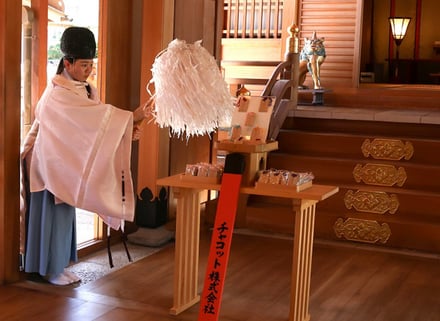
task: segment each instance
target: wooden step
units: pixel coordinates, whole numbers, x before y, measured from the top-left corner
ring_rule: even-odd
[[[283,129],[292,130],[292,129],[299,130],[306,132],[317,133],[363,135],[373,137],[379,137],[407,139],[424,139],[433,141],[440,139],[439,124],[419,123],[388,122],[382,121],[361,120],[343,119],[311,118],[301,117],[287,117],[283,125]],[[322,107],[316,107],[317,109]]]
[[[380,225],[387,224],[390,229],[390,235],[385,243],[379,242],[373,244],[380,246],[434,252],[440,252],[440,235],[438,231],[440,227],[440,214],[437,209],[440,205],[440,197],[433,198],[430,194],[422,195],[395,194],[400,204],[396,212],[392,214],[388,212],[382,214],[363,212],[345,206],[344,197],[349,190],[341,189],[339,193],[331,198],[317,204],[317,213],[315,225],[315,237],[322,239],[347,242],[345,238],[338,237],[335,232],[335,225],[338,220],[345,221],[349,218],[371,222],[376,222]],[[246,213],[247,227],[252,229],[271,232],[286,233],[291,233],[294,222],[294,217],[291,205],[285,202],[281,202],[277,199],[255,197],[249,201]],[[359,240],[353,242],[363,242]]]
[[[410,110],[423,108],[433,110],[439,110],[440,90],[440,85],[416,85],[394,84],[362,84],[359,88],[343,86],[338,86],[335,82],[334,86],[328,87],[331,91],[325,95],[325,106],[347,107],[354,108],[375,108],[382,109],[387,108],[406,109]],[[306,94],[299,93],[298,101],[308,101],[309,99]]]
[[[331,133],[313,132],[301,130],[289,130],[283,129],[278,136],[278,151],[285,154],[304,155],[319,157],[345,158],[356,159],[374,160],[372,153],[365,155],[362,149],[363,144],[372,143],[379,136],[368,134],[353,134]],[[440,140],[416,138],[405,138],[393,136],[380,136],[380,139],[400,142],[404,146],[409,143],[412,147],[413,153],[408,160],[402,153],[402,165],[406,163],[433,165],[438,165],[440,157]]]
[[[317,204],[315,228],[315,236],[320,239],[344,242],[368,243],[374,246],[425,251],[436,253],[440,252],[440,185],[440,126],[434,122],[428,124],[422,123],[388,122],[379,121],[306,117],[287,117],[277,138],[278,150],[270,152],[267,157],[267,167],[302,172],[311,172],[315,175],[314,183],[338,186],[340,190],[335,196]],[[290,233],[294,224],[294,216],[291,203],[274,198],[252,196],[248,199],[245,210],[245,223],[248,228],[273,232]],[[390,182],[386,179],[390,177],[394,178]]]
[[[300,156],[281,153],[272,153],[268,156],[267,163],[268,168],[288,170],[299,172],[312,172],[315,177],[315,182],[321,184],[352,187],[357,186],[373,187],[391,192],[402,189],[409,190],[412,192],[421,191],[432,193],[440,193],[440,172],[439,168],[431,165],[421,165],[402,162],[365,160],[334,158]],[[355,176],[356,171],[358,167],[362,170],[366,171],[370,169],[386,172],[390,167],[394,173],[400,171],[405,175],[396,174],[397,177],[392,186],[377,185],[385,183],[385,178],[374,185],[368,183],[368,176],[361,177]]]

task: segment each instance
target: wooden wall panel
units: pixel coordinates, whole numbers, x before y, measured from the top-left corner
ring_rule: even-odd
[[[280,61],[282,55],[280,55],[281,39],[248,39],[244,40],[239,38],[235,39],[229,38],[231,39],[222,39],[222,47],[221,56],[222,60],[249,61]]]
[[[124,109],[133,109],[139,105],[138,97],[133,97],[131,90],[133,84],[139,82],[139,79],[134,79],[132,74],[128,72],[131,68],[131,65],[138,61],[137,57],[133,60],[132,49],[132,37],[127,35],[132,33],[133,14],[132,16],[133,1],[114,2],[106,0],[101,0],[101,12],[105,13],[100,22],[100,52],[102,59],[100,66],[100,75],[102,80],[101,97],[105,103],[109,103]]]
[[[337,87],[345,86],[346,87],[357,86],[358,82],[359,66],[358,67],[359,55],[359,42],[358,42],[360,31],[359,27],[361,12],[361,5],[362,1],[358,0],[301,0],[299,8],[299,22],[301,42],[301,47],[303,46],[304,38],[311,38],[315,30],[318,37],[324,37],[327,56],[321,70],[321,83],[324,87],[339,86]],[[311,77],[307,77],[306,84],[311,86]]]
[[[318,37],[324,37],[327,54],[327,58],[321,69],[321,84],[325,87],[357,87],[359,83],[360,42],[362,10],[363,0],[302,0],[294,1],[284,1],[285,9],[283,13],[283,39],[222,39],[222,60],[269,61],[281,60],[284,55],[284,50],[287,34],[286,30],[293,22],[298,25],[300,32],[300,50],[304,44],[304,38],[312,36],[315,30]],[[305,85],[312,86],[312,78],[308,75]],[[257,40],[262,40],[261,45],[255,45]],[[241,78],[234,75],[229,75],[228,78]]]

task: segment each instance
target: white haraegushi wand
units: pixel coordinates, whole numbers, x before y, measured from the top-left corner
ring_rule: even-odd
[[[201,45],[201,40],[189,45],[184,41],[176,39],[169,43],[168,47],[157,56],[152,67],[152,77],[150,84],[154,83],[155,91],[154,96],[155,104],[152,113],[159,127],[170,127],[172,135],[191,137],[209,134],[215,130],[221,124],[230,122],[234,108],[233,99],[223,78],[220,70],[213,56]]]

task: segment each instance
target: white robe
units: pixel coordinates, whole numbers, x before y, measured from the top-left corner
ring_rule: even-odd
[[[29,177],[30,192],[36,192],[47,189],[61,202],[96,213],[111,227],[118,230],[125,221],[134,221],[135,200],[130,166],[133,124],[133,112],[120,109],[108,104],[104,104],[95,98],[97,89],[93,88],[91,99],[87,98],[87,92],[83,83],[69,79],[64,75],[57,75],[47,87],[38,104],[35,113],[35,121],[23,147],[22,158],[30,158]]]

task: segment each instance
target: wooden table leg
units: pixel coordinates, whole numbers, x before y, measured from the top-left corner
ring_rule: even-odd
[[[291,297],[289,321],[306,321],[310,320],[309,307],[310,285],[312,261],[314,230],[315,213],[316,201],[304,200],[300,200],[294,199],[293,206],[295,213],[295,220],[294,243],[292,269]]]
[[[174,294],[173,306],[170,310],[170,314],[176,315],[196,304],[200,299],[198,292],[198,277],[199,255],[200,223],[200,203],[198,190],[182,188],[174,188],[174,196],[177,200],[176,209],[176,225],[175,248]]]

